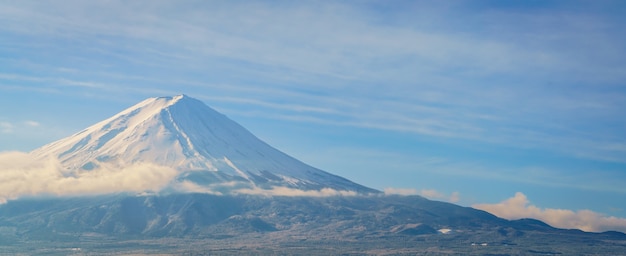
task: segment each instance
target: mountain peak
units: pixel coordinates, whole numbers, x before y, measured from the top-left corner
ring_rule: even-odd
[[[179,172],[177,179],[192,182],[196,185],[226,190],[230,188],[260,189],[270,189],[274,187],[282,187],[304,190],[320,190],[326,188],[345,191],[372,192],[376,191],[307,165],[266,144],[240,125],[194,98],[182,94],[174,96],[149,98],[121,112],[78,133],[34,150],[31,154],[39,158],[57,158],[67,173],[78,173],[90,171],[104,165],[119,168],[138,163],[148,163],[173,168]]]
[[[184,94],[178,94],[180,95],[170,96],[165,96],[150,98],[158,101],[159,100],[163,100],[172,104],[174,104],[180,101],[182,102],[185,101],[194,100],[198,101],[197,100],[188,96]]]
[[[201,102],[184,94],[174,96],[165,96],[148,98],[137,104],[119,113],[118,115],[122,114],[126,114],[126,112],[135,110],[139,108],[148,108],[157,110],[169,107],[173,105],[188,102],[194,102],[192,101]]]

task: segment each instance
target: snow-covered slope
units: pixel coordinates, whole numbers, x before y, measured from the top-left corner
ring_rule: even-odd
[[[337,176],[314,168],[277,150],[262,141],[238,124],[207,106],[202,102],[184,95],[172,97],[149,98],[113,116],[69,137],[44,146],[30,153],[40,159],[51,157],[58,158],[65,173],[87,172],[104,164],[120,168],[137,163],[150,163],[175,168],[179,173],[177,180],[190,181],[201,187],[218,188],[222,191],[229,188],[268,189],[275,187],[283,187],[304,190],[318,190],[326,188],[337,190],[367,193],[376,191]]]

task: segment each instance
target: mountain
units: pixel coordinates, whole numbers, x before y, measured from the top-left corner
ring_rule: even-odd
[[[96,169],[104,165],[115,168],[121,168],[136,163],[148,163],[175,168],[178,172],[177,180],[192,182],[196,185],[204,187],[218,193],[229,193],[235,190],[248,189],[263,189],[267,190],[278,188],[298,189],[303,191],[329,189],[340,191],[362,193],[378,193],[378,191],[355,183],[343,178],[312,167],[266,144],[237,123],[212,109],[200,101],[184,95],[171,97],[149,98],[113,116],[71,136],[49,144],[30,152],[36,159],[54,158],[59,160],[67,176]]]
[[[180,94],[174,97],[150,98],[80,132],[32,151],[29,155],[39,160],[53,159],[54,172],[45,168],[26,170],[17,176],[53,177],[35,184],[23,183],[28,196],[12,198],[0,205],[0,255],[295,255],[626,255],[626,234],[618,232],[592,233],[554,228],[538,220],[527,219],[508,221],[483,211],[443,202],[432,201],[419,196],[394,196],[385,194],[307,165],[267,145],[241,126],[197,100]],[[148,172],[175,172],[170,183],[156,193],[126,193],[124,189],[102,193],[81,194],[85,187],[106,184],[116,181],[105,177],[111,169],[115,177],[135,176],[137,170],[127,167],[144,163],[148,164]],[[200,191],[177,190],[176,184],[193,184]],[[81,188],[68,189],[71,193],[58,192],[82,181]],[[50,194],[40,193],[36,186],[51,187]],[[134,182],[145,181],[145,168]],[[119,188],[120,184],[115,183],[105,187]],[[48,171],[43,175],[34,175],[38,171]]]

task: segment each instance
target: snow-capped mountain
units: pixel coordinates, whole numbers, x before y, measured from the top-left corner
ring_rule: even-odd
[[[351,253],[378,254],[382,253],[422,255],[424,251],[466,255],[491,253],[501,255],[532,253],[573,255],[588,254],[623,255],[626,235],[618,232],[590,233],[574,230],[557,229],[537,220],[527,219],[508,221],[477,209],[429,200],[419,196],[297,197],[282,196],[278,197],[249,196],[249,194],[276,195],[334,195],[379,192],[309,166],[265,144],[245,129],[197,100],[182,95],[148,99],[76,134],[33,151],[30,156],[45,161],[27,165],[2,183],[0,197],[0,251],[10,254],[164,254],[304,254],[342,254]],[[84,196],[65,198],[44,197],[19,200],[20,196],[57,195],[80,195]],[[165,187],[161,187],[161,179],[150,179],[146,176],[166,177]],[[111,191],[138,192],[108,195]],[[145,191],[163,191],[158,196]],[[572,248],[572,241],[583,241]],[[205,192],[201,193],[172,193],[168,192]]]
[[[305,190],[320,190],[327,188],[339,191],[351,191],[359,193],[369,193],[377,191],[307,165],[266,144],[240,125],[212,109],[200,101],[184,95],[171,97],[149,98],[113,116],[71,136],[44,146],[31,152],[34,157],[41,159],[52,157],[58,159],[66,174],[87,172],[105,165],[120,168],[137,163],[149,163],[173,168],[178,171],[177,180],[191,182],[199,186],[221,191],[235,188],[260,189],[271,189],[277,187]]]

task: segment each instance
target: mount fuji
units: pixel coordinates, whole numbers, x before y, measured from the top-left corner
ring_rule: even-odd
[[[307,165],[264,143],[238,124],[199,101],[184,95],[170,97],[149,98],[111,117],[69,137],[44,146],[29,153],[27,158],[35,163],[18,168],[14,175],[0,176],[0,223],[0,255],[283,255],[597,255],[623,255],[626,250],[626,234],[618,232],[588,233],[577,230],[557,229],[537,220],[527,219],[509,221],[480,210],[414,196],[388,195]]]
[[[330,191],[342,194],[356,194],[379,193],[379,191],[360,185],[343,178],[312,167],[266,144],[240,125],[209,107],[200,101],[184,95],[171,97],[159,97],[147,99],[105,120],[91,126],[71,136],[46,145],[31,152],[35,159],[57,158],[65,175],[69,176],[91,171],[104,165],[115,168],[119,168],[138,163],[148,163],[172,168],[177,171],[176,181],[219,194],[229,194],[235,191],[270,191],[277,188],[301,191]]]

